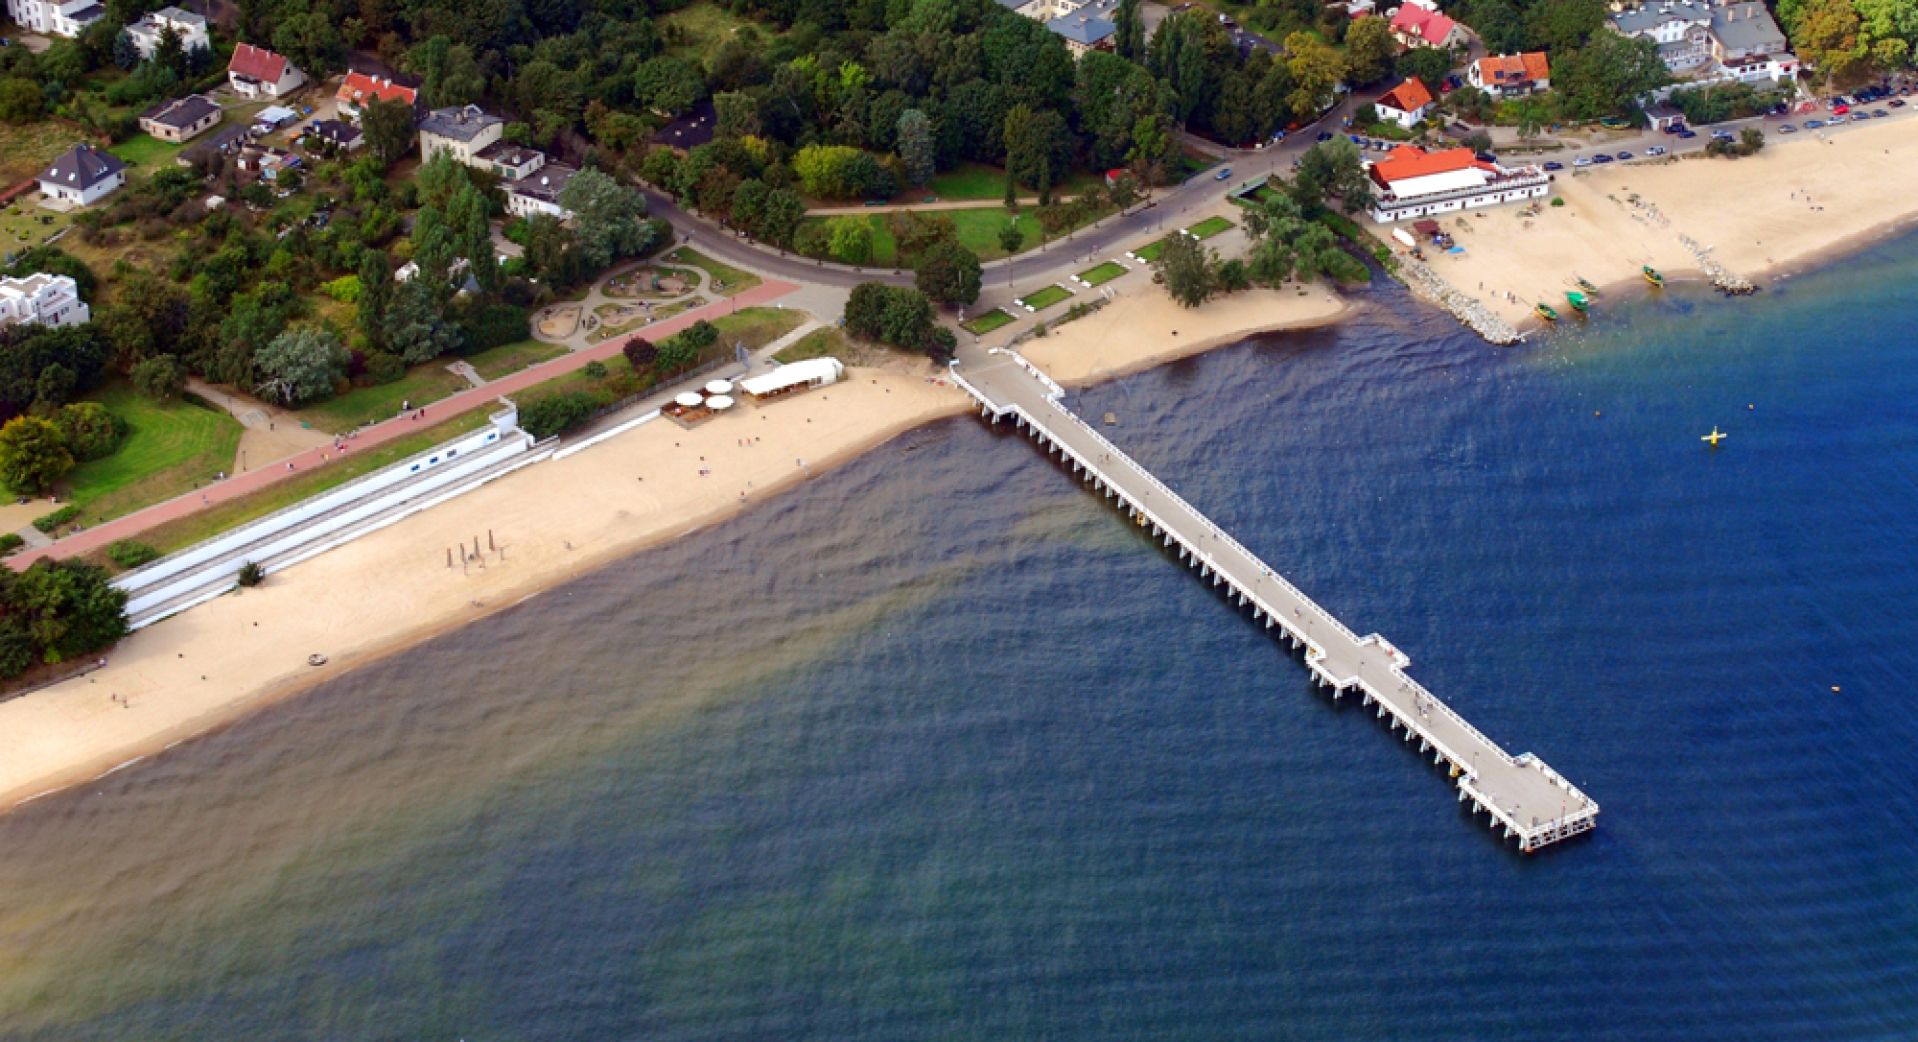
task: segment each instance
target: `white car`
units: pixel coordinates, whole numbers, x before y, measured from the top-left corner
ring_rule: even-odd
[[[1574,159],[1573,164],[1574,168],[1584,168],[1593,165],[1593,160],[1589,157],[1581,156]]]
[[[1666,147],[1661,145],[1655,145],[1649,147],[1646,151],[1647,156],[1655,157],[1667,155],[1667,151]]]

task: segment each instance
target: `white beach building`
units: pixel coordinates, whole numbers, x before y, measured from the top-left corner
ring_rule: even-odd
[[[1386,223],[1546,196],[1552,178],[1538,166],[1507,167],[1478,158],[1470,149],[1461,147],[1432,152],[1406,144],[1393,149],[1384,159],[1369,165],[1367,171],[1378,191],[1371,215],[1376,222]]]
[[[738,389],[757,403],[772,400],[835,383],[843,377],[844,366],[837,358],[823,357],[795,362],[780,366],[771,372],[758,376],[745,378],[737,382]]]

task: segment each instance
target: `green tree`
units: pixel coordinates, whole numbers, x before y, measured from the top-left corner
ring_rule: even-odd
[[[1416,47],[1398,56],[1396,63],[1398,73],[1408,78],[1417,78],[1428,84],[1442,84],[1455,65],[1455,59],[1449,51],[1431,47]]]
[[[1328,103],[1345,74],[1345,61],[1337,50],[1314,35],[1302,32],[1294,32],[1286,37],[1285,48],[1287,55],[1286,64],[1294,83],[1290,101],[1295,117],[1304,118],[1307,114],[1316,113]]]
[[[1140,13],[1140,0],[1121,0],[1116,15],[1115,49],[1120,57],[1133,62],[1143,61],[1146,55],[1144,23]]]
[[[11,76],[0,80],[0,121],[15,125],[31,123],[40,120],[45,110],[45,97],[41,87],[31,80],[21,77]]]
[[[954,239],[946,238],[936,242],[919,255],[915,270],[915,284],[918,290],[934,301],[948,306],[969,305],[977,300],[981,289],[982,269],[978,256]]]
[[[349,358],[346,350],[332,332],[309,327],[281,333],[255,355],[254,366],[261,379],[256,389],[262,396],[285,405],[294,406],[317,400],[331,394],[337,382],[344,377]]]
[[[407,52],[403,63],[406,70],[420,77],[424,96],[437,107],[455,107],[481,102],[485,93],[485,75],[470,47],[445,35],[435,35],[417,44]]]
[[[1543,0],[1530,9],[1525,21],[1528,46],[1534,49],[1543,49],[1555,55],[1571,52],[1584,46],[1599,33],[1606,20],[1605,0]]]
[[[758,234],[771,189],[763,182],[755,177],[741,182],[733,191],[729,212],[732,225],[750,234]]]
[[[386,316],[392,300],[394,283],[390,259],[380,250],[369,249],[363,251],[358,270],[360,293],[356,306],[358,328],[369,344],[382,349],[386,346]]]
[[[386,313],[386,346],[408,365],[420,364],[455,350],[461,344],[458,327],[446,319],[434,292],[424,284],[422,274],[397,287]]]
[[[1367,16],[1353,21],[1347,30],[1345,41],[1349,77],[1355,84],[1369,84],[1381,81],[1392,74],[1397,47],[1388,23],[1383,17]]]
[[[1164,239],[1165,245],[1153,262],[1154,281],[1165,286],[1172,298],[1184,307],[1197,307],[1211,297],[1218,289],[1215,274],[1216,260],[1198,240],[1181,233],[1175,233]]]
[[[151,400],[164,402],[174,399],[184,389],[186,374],[176,356],[168,354],[146,357],[132,368],[131,379],[137,391]]]
[[[580,249],[585,260],[594,269],[603,269],[617,259],[643,254],[655,245],[658,230],[646,220],[647,208],[645,197],[638,191],[597,170],[585,169],[574,175],[560,194],[559,204],[574,215]]]
[[[1357,149],[1347,138],[1334,136],[1331,140],[1314,144],[1301,156],[1291,193],[1301,210],[1309,215],[1323,208],[1328,198],[1336,196],[1341,199],[1341,208],[1347,213],[1355,213],[1371,206],[1375,199],[1371,181],[1364,168],[1364,162]]]
[[[1637,98],[1669,81],[1669,73],[1658,53],[1656,44],[1648,38],[1628,37],[1612,32],[1596,33],[1587,45],[1556,60],[1552,75],[1554,93],[1558,95],[1561,111],[1573,118],[1594,118],[1623,111]]]
[[[1002,250],[1009,256],[1017,254],[1023,246],[1025,236],[1016,219],[1011,219],[998,231],[998,242]]]
[[[113,587],[103,567],[76,559],[52,560],[42,559],[5,583],[4,595],[0,597],[9,620],[27,634],[43,662],[58,663],[103,649],[127,634],[126,593]]]
[[[59,412],[56,421],[69,450],[78,462],[84,462],[104,458],[118,449],[127,431],[126,424],[99,402],[76,402],[65,405]]]
[[[837,216],[827,222],[828,251],[832,259],[849,265],[863,265],[871,262],[873,247],[872,225],[864,216]]]
[[[783,188],[768,192],[760,226],[760,237],[783,249],[793,249],[794,239],[804,217],[806,209],[804,201],[795,193]]]
[[[715,125],[714,134],[717,139],[728,140],[759,134],[760,126],[757,104],[751,95],[743,92],[721,92],[713,96],[715,111]]]
[[[916,187],[922,187],[929,182],[936,170],[936,154],[930,119],[919,109],[906,109],[897,120],[897,148],[908,182]]]
[[[291,0],[282,10],[297,10],[301,13],[282,13],[272,36],[272,49],[284,55],[295,65],[316,81],[343,67],[346,50],[336,25],[325,11],[306,10],[305,0]]]
[[[361,124],[369,151],[386,168],[390,168],[406,156],[412,149],[415,138],[414,109],[403,100],[387,100],[372,98],[361,107]]]
[[[0,477],[15,494],[34,495],[43,493],[72,469],[75,463],[64,436],[55,424],[38,416],[15,416],[0,428]]]
[[[1851,0],[1806,0],[1792,11],[1792,42],[1800,58],[1823,76],[1827,84],[1846,85],[1860,81],[1872,72],[1871,39]]]

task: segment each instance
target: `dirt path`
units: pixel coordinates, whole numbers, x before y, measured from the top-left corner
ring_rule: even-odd
[[[192,378],[186,388],[217,407],[225,410],[245,428],[232,472],[240,469],[237,461],[244,459],[255,465],[289,456],[331,442],[332,436],[320,430],[303,427],[301,421],[279,408],[253,398]]]

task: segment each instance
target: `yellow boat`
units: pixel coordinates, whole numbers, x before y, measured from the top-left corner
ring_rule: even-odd
[[[1661,273],[1649,266],[1643,266],[1641,272],[1646,281],[1655,288],[1662,288],[1664,284],[1664,279]]]

